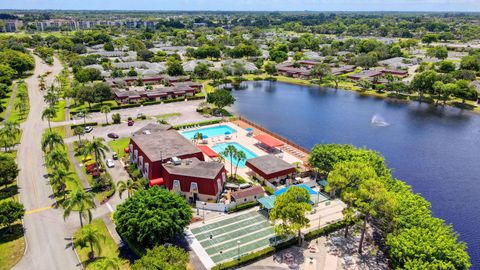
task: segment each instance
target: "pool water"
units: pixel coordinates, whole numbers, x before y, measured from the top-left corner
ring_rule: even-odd
[[[212,137],[225,135],[226,132],[234,133],[237,131],[236,130],[228,126],[224,125],[218,125],[220,126],[215,126],[211,127],[196,129],[188,131],[182,132],[181,134],[188,139],[192,140],[194,137],[196,133],[200,133],[204,136]]]
[[[246,161],[247,160],[253,158],[257,157],[257,155],[249,150],[247,149],[243,146],[235,142],[230,142],[226,143],[223,143],[215,145],[211,148],[215,151],[220,154],[230,145],[234,146],[236,149],[240,151],[240,150],[244,152],[246,156],[246,160],[242,160],[238,165],[239,168],[243,168],[247,165],[245,165]],[[226,161],[230,162],[230,158],[226,156],[222,155],[225,159]],[[237,159],[233,158],[233,165],[235,166],[237,163]]]

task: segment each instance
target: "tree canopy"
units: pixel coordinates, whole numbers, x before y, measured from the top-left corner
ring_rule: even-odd
[[[165,247],[165,246],[160,245],[148,250],[147,249],[147,253],[139,259],[135,261],[132,267],[133,270],[186,270],[189,260],[189,256],[187,252],[183,249],[172,246]]]

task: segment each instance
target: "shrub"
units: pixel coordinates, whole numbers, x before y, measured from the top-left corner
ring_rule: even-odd
[[[228,213],[231,213],[244,210],[247,209],[252,208],[258,205],[259,204],[258,201],[253,201],[251,202],[250,202],[238,205],[236,207],[228,209]]]
[[[263,187],[265,191],[268,195],[273,195],[275,191],[274,190],[274,189],[268,186],[265,186]]]

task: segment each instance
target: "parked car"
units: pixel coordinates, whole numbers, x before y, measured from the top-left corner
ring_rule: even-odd
[[[117,139],[119,138],[119,135],[115,133],[108,133],[107,136],[108,138]]]
[[[90,133],[93,129],[93,127],[89,126],[85,126],[84,129],[85,133]]]
[[[138,119],[140,119],[144,117],[143,113],[138,113],[137,116]]]
[[[117,152],[112,152],[112,156],[113,160],[118,160],[118,156]]]
[[[113,168],[115,165],[113,160],[111,159],[107,159],[106,162],[106,166],[109,168]]]
[[[128,122],[128,126],[133,126],[134,124],[134,120],[129,119]]]

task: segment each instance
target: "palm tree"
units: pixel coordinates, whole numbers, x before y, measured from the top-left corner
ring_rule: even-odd
[[[73,130],[74,135],[78,136],[79,141],[81,144],[81,135],[84,135],[85,133],[85,129],[83,127],[79,126],[77,126],[76,128],[75,126],[74,132]]]
[[[80,110],[79,110],[77,114],[78,116],[82,117],[84,121],[84,125],[86,125],[86,118],[90,116],[90,115],[89,111],[85,108]]]
[[[235,172],[234,179],[236,179],[237,175],[237,171],[239,163],[242,161],[246,160],[247,157],[244,151],[240,150],[239,150],[234,153],[234,158],[238,160],[237,161],[235,167]]]
[[[102,106],[100,111],[105,114],[106,122],[107,126],[108,124],[108,113],[112,112],[111,111],[110,106],[106,105]]]
[[[106,153],[109,149],[104,143],[105,140],[102,138],[96,138],[94,137],[92,141],[88,142],[86,149],[87,153],[94,153],[97,169],[97,173],[100,173],[100,164],[99,159],[101,158],[105,158],[106,154]]]
[[[44,101],[49,104],[50,107],[54,107],[57,104],[58,100],[58,96],[55,92],[55,90],[51,88],[51,89],[47,91],[47,92],[44,96]],[[53,88],[53,85],[52,86]]]
[[[51,119],[56,117],[56,113],[57,113],[55,108],[53,107],[48,107],[43,110],[41,118],[42,118],[43,121],[46,118],[48,121],[48,123],[50,131],[52,131],[51,126]]]
[[[79,216],[80,222],[81,227],[83,227],[83,218],[87,218],[90,223],[92,216],[91,209],[96,207],[95,206],[93,194],[87,192],[83,189],[80,188],[73,191],[70,195],[64,202],[64,220],[74,211],[78,212]]]
[[[111,270],[111,269],[115,270],[119,270],[121,265],[119,258],[107,257],[105,257],[101,259],[97,259],[96,261],[88,265],[93,267],[93,269],[100,270]]]
[[[100,240],[106,241],[105,240],[105,235],[101,234],[98,229],[93,226],[94,225],[89,224],[84,227],[82,227],[79,233],[74,242],[76,246],[77,245],[81,247],[85,247],[88,245],[90,248],[90,252],[89,256],[91,260],[95,258],[94,248],[97,249],[97,250],[100,255],[101,251],[101,247]]]
[[[45,153],[48,148],[48,152],[52,151],[55,147],[59,145],[65,148],[64,142],[62,137],[58,134],[54,132],[50,131],[48,131],[42,135],[42,141],[41,139],[42,149]]]
[[[194,136],[193,138],[196,145],[198,142],[198,140],[203,140],[203,134],[199,132],[197,132]]]
[[[120,199],[122,196],[123,192],[127,191],[127,197],[130,198],[130,197],[133,193],[141,188],[141,184],[137,181],[131,180],[133,179],[129,179],[126,181],[119,181],[117,184],[119,195]]]
[[[9,122],[5,122],[4,126],[0,129],[0,142],[4,145],[5,151],[5,153],[8,149],[8,146],[15,142],[21,131],[19,124],[17,122],[13,122],[7,121]]]
[[[66,198],[66,183],[69,182],[74,182],[75,180],[73,177],[73,173],[62,168],[61,169],[55,170],[50,174],[49,173],[49,177],[51,185],[57,187],[57,190],[63,194],[63,200],[67,199]]]
[[[221,156],[222,155],[229,158],[231,167],[230,173],[232,176],[233,170],[233,159],[237,150],[233,145],[229,145],[221,152]]]
[[[61,149],[57,148],[55,148],[47,154],[46,159],[46,164],[50,167],[56,170],[63,168],[64,169],[68,169],[70,165],[70,163],[66,153]]]

